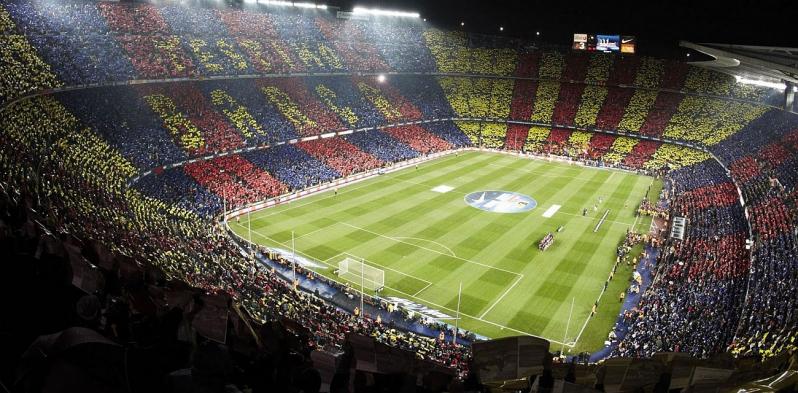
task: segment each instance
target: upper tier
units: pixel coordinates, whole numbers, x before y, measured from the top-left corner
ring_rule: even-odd
[[[736,84],[729,76],[671,60],[597,53],[528,50],[515,41],[469,36],[464,33],[438,30],[418,21],[384,19],[373,21],[339,20],[330,12],[317,10],[303,13],[267,13],[265,9],[215,9],[108,2],[73,2],[11,1],[0,4],[0,102],[43,89],[148,79],[185,78],[300,73],[407,72],[480,74],[537,78],[548,80],[578,80],[586,83],[672,89],[760,101],[779,100],[775,90]]]

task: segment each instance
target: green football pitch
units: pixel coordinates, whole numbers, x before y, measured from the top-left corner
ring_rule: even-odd
[[[571,352],[599,350],[620,309],[618,295],[626,286],[632,270],[620,268],[606,293],[602,296],[596,317],[590,318],[591,306],[598,300],[616,257],[616,248],[630,227],[647,233],[651,219],[635,217],[634,211],[651,185],[654,198],[662,187],[649,177],[624,172],[522,158],[505,154],[473,151],[447,156],[342,187],[336,194],[331,190],[250,214],[252,242],[290,251],[293,230],[296,253],[319,264],[317,272],[339,281],[346,281],[333,273],[346,255],[383,270],[385,285],[379,296],[404,298],[453,317],[457,313],[458,287],[462,284],[459,327],[493,338],[517,335],[535,335],[551,340],[556,348],[566,342]],[[535,209],[516,213],[500,213],[478,209],[466,203],[465,195],[486,190],[499,190],[527,195],[537,202]],[[245,240],[249,235],[246,216],[228,225]],[[549,231],[555,234],[554,243],[543,252],[536,246]],[[607,209],[609,213],[598,230],[594,231]],[[360,282],[349,282],[356,289]]]

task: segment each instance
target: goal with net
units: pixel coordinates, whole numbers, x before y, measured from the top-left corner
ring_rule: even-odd
[[[384,286],[384,271],[378,268],[365,264],[361,261],[348,257],[338,262],[338,276],[343,278],[358,286],[362,281],[364,289],[375,290],[381,290]]]

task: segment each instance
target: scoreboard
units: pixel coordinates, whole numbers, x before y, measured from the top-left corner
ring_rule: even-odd
[[[577,50],[597,51],[606,52],[618,52],[632,54],[636,53],[636,38],[633,36],[625,36],[609,34],[595,34],[575,33],[573,37],[572,49]]]

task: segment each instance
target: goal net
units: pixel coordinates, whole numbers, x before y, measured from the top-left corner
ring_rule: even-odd
[[[338,276],[343,278],[357,285],[361,284],[361,278],[364,289],[374,290],[378,290],[384,287],[384,271],[375,267],[365,264],[358,260],[348,257],[338,262]]]

